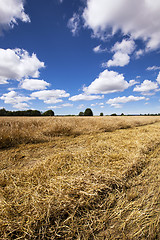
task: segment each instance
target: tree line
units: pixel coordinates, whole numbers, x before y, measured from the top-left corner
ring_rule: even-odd
[[[52,110],[48,110],[44,112],[43,113],[37,110],[33,110],[17,111],[8,111],[4,108],[0,109],[0,116],[54,116],[54,112]]]
[[[53,110],[48,110],[44,112],[40,112],[39,110],[32,110],[16,111],[8,111],[4,108],[0,109],[0,116],[54,116],[55,114]],[[142,116],[160,116],[160,113],[154,114],[140,114],[134,115],[128,114],[130,115],[124,115],[126,114],[122,113],[119,115],[115,114],[117,113],[113,113],[109,116],[139,116],[137,115]],[[93,111],[89,108],[88,108],[83,112],[79,112],[78,116],[93,116]],[[104,115],[101,111],[100,116],[104,116]],[[69,116],[76,116],[74,115],[66,115]]]
[[[43,113],[37,110],[31,110],[15,111],[8,111],[4,108],[0,109],[0,116],[55,116],[54,111],[50,110],[48,110],[44,112]],[[79,115],[80,116],[93,116],[93,113],[91,109],[89,108],[87,108],[84,112],[80,112]]]

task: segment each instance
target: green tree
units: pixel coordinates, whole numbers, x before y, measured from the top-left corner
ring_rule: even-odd
[[[0,116],[6,116],[7,114],[7,110],[6,112],[5,108],[1,108],[3,109],[0,109]]]
[[[111,116],[118,116],[116,115],[118,114],[115,113],[111,114]]]
[[[91,109],[89,108],[87,108],[84,113],[84,116],[93,116],[93,113]]]
[[[48,110],[46,111],[41,115],[46,116],[54,116],[54,112],[52,110]]]
[[[79,116],[84,116],[84,114],[85,113],[81,112],[80,111]]]
[[[31,115],[32,116],[41,116],[41,112],[37,110],[32,110]]]
[[[104,115],[101,111],[100,116],[104,116]]]

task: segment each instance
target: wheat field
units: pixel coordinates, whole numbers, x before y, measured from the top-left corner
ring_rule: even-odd
[[[151,240],[160,239],[160,117],[141,116],[137,117],[129,117],[125,116],[119,117],[37,117],[32,118],[22,117],[0,117],[0,124],[0,239],[6,240],[15,239],[59,239],[96,240],[119,239],[132,240],[136,239]]]

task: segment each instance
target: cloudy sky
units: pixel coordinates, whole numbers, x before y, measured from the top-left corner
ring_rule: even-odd
[[[55,114],[76,114],[88,107],[92,108],[93,112],[98,116],[101,111],[105,114],[118,113],[132,114],[147,113],[160,113],[160,107],[160,0],[136,0],[132,1],[126,0],[40,0],[29,1],[17,0],[0,0],[0,108],[4,107],[8,110],[15,110],[36,109],[43,111],[50,109],[54,110]]]

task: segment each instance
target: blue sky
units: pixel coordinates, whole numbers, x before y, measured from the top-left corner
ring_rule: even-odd
[[[92,108],[95,115],[99,115],[101,111],[105,114],[118,113],[132,114],[147,113],[160,113],[160,99],[159,95],[160,87],[160,0],[136,0],[132,1],[122,0],[69,0],[36,0],[32,1],[14,0],[0,0],[0,108],[4,107],[8,110],[14,110],[37,109],[41,111],[52,109],[56,115],[61,114],[77,114],[88,107]]]

